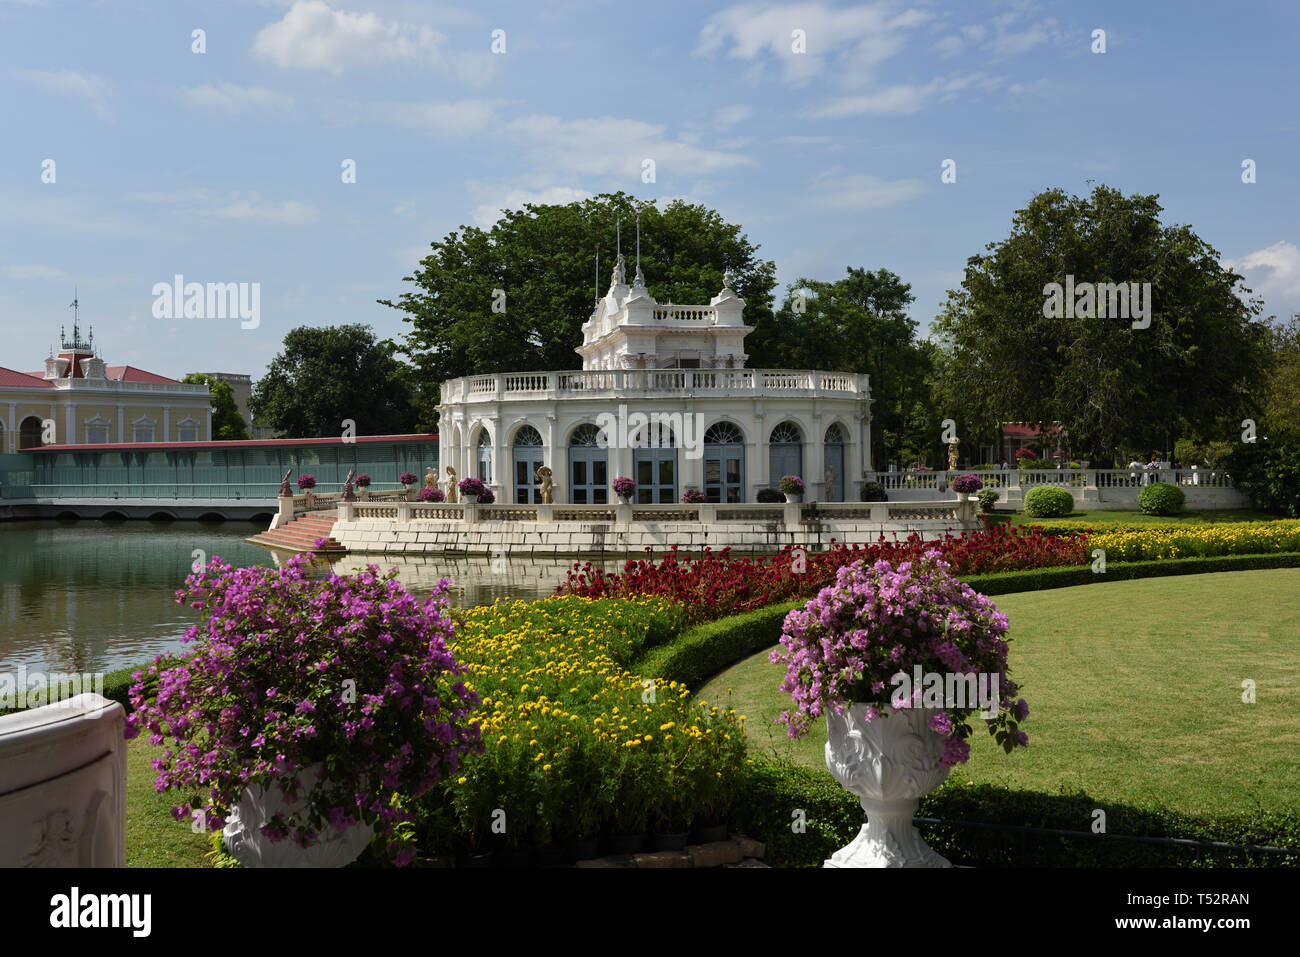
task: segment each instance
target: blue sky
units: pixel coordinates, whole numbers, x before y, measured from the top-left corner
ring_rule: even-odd
[[[429,243],[463,224],[489,225],[499,209],[620,189],[646,199],[681,197],[717,208],[776,262],[782,286],[801,275],[833,280],[849,265],[893,269],[914,286],[913,316],[926,328],[969,257],[1007,234],[1013,212],[1044,187],[1086,192],[1089,178],[1129,192],[1159,192],[1167,222],[1189,223],[1266,298],[1266,314],[1300,311],[1300,108],[1295,101],[1300,4],[1171,2],[653,3],[544,2],[449,4],[359,0],[173,3],[0,0],[0,367],[36,370],[70,313],[74,282],[105,359],[175,376],[199,369],[260,375],[292,327],[361,321],[392,337],[407,327],[376,298],[398,296]],[[244,330],[236,319],[154,319],[152,287],[180,273],[189,281],[261,283],[261,325]],[[939,181],[944,159],[956,161],[957,183]],[[1242,183],[1241,163],[1255,160],[1258,181]],[[656,160],[656,183],[640,180],[645,158]],[[340,179],[344,159],[356,161],[357,182]],[[505,54],[492,54],[493,30],[505,30]],[[1095,29],[1105,29],[1106,53],[1091,52]],[[192,52],[194,29],[205,30],[206,53]],[[793,30],[806,36],[806,53],[792,53]],[[46,159],[55,160],[55,183],[41,182]]]

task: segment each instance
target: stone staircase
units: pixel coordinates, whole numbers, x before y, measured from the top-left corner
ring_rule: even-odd
[[[299,552],[314,552],[318,554],[346,554],[346,548],[332,537],[331,533],[337,518],[331,513],[308,513],[283,526],[260,533],[245,540],[249,543],[284,551]],[[314,543],[323,537],[326,541],[324,548],[317,548]]]

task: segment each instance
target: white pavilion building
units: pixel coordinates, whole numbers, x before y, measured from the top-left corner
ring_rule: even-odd
[[[804,501],[858,501],[865,471],[870,470],[870,388],[867,374],[745,369],[744,339],[755,328],[744,323],[744,302],[730,287],[730,275],[708,305],[660,304],[648,293],[639,267],[629,287],[620,254],[608,290],[582,328],[582,371],[509,373],[466,377],[443,382],[439,407],[440,464],[454,467],[458,479],[475,475],[493,490],[499,504],[539,504],[539,466],[552,468],[555,504],[608,504],[616,500],[610,485],[617,476],[631,477],[637,484],[634,503],[675,504],[690,487],[703,492],[709,503],[753,502],[760,488],[775,488],[783,475],[799,475],[807,485]]]

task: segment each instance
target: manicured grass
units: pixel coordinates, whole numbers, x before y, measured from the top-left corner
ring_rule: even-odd
[[[1084,791],[1098,799],[1145,807],[1162,806],[1190,813],[1248,813],[1254,808],[1300,810],[1300,709],[1300,569],[1276,569],[1128,581],[999,596],[994,601],[1011,619],[1011,669],[1032,709],[1025,727],[1031,741],[1029,749],[1006,756],[977,725],[969,763],[954,769],[950,779],[1055,793]],[[791,743],[775,720],[791,699],[778,688],[782,673],[762,652],[723,672],[699,690],[698,697],[745,713],[751,753],[778,754],[814,768],[824,769],[825,721],[818,722],[807,739]],[[1257,704],[1242,704],[1242,680],[1256,681]]]
[[[1059,518],[1034,518],[1021,511],[1010,515],[1008,525],[1056,525],[1077,524],[1082,530],[1091,527],[1100,531],[1103,526],[1115,524],[1161,524],[1176,523],[1199,524],[1218,524],[1248,521],[1276,521],[1280,516],[1254,510],[1189,510],[1169,516],[1149,515],[1135,509],[1122,511],[1106,510],[1076,511]],[[1005,515],[1010,513],[998,512],[996,514]]]
[[[128,867],[209,867],[212,863],[204,856],[210,849],[210,835],[194,833],[188,822],[177,822],[171,815],[171,807],[179,801],[172,792],[157,794],[153,783],[158,773],[149,765],[151,760],[162,755],[164,748],[151,746],[144,736],[127,741],[126,851]]]

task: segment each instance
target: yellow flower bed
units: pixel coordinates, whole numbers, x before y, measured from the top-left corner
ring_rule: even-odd
[[[1243,522],[1193,526],[1175,523],[1135,526],[1131,530],[1111,531],[1091,536],[1086,544],[1089,549],[1102,548],[1110,561],[1122,561],[1286,552],[1300,552],[1300,520],[1282,520],[1266,522]]]
[[[504,601],[464,612],[453,647],[457,658],[469,667],[466,684],[479,693],[482,702],[474,717],[482,729],[485,752],[466,758],[447,791],[461,839],[477,847],[501,833],[510,844],[590,837],[602,831],[638,831],[653,827],[684,830],[694,820],[723,816],[737,789],[744,756],[742,717],[692,700],[686,686],[634,674],[625,667],[643,648],[670,638],[685,622],[682,607],[661,598],[601,599],[561,596],[534,602]]]

